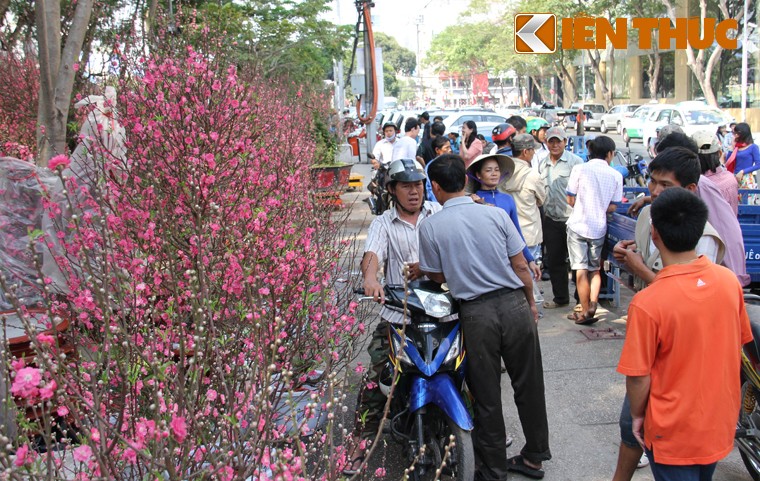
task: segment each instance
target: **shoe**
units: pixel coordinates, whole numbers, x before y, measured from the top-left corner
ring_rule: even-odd
[[[350,477],[354,476],[360,472],[365,460],[365,456],[361,455],[356,457],[352,459],[350,463],[341,473],[345,476],[350,476]]]
[[[513,443],[514,439],[510,434],[507,434],[506,443],[506,447],[510,447]]]
[[[568,303],[557,303],[553,301],[545,301],[543,304],[543,308],[546,309],[554,309],[567,306],[570,304]]]
[[[508,459],[508,463],[507,467],[508,471],[516,472],[524,475],[531,478],[536,479],[543,479],[545,474],[543,470],[539,469],[533,468],[524,463],[524,459],[522,455],[518,455]]]
[[[548,271],[545,271],[543,272],[542,273],[541,280],[544,281],[549,281],[550,279],[550,273],[549,275]]]
[[[637,465],[637,469],[642,468],[647,466],[651,463],[650,462],[645,452],[641,457]]]

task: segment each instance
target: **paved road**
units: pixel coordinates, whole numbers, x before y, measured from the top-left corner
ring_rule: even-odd
[[[611,479],[614,470],[619,442],[618,419],[625,387],[623,377],[614,371],[623,343],[623,339],[590,340],[584,335],[581,328],[565,318],[568,310],[547,310],[539,323],[553,459],[544,465],[547,481],[603,481]],[[402,478],[405,465],[398,447],[386,436],[386,444],[379,447],[370,463],[369,474],[362,479],[374,479],[371,474],[380,466],[388,471],[385,479],[396,480]],[[362,249],[366,233],[366,228],[372,217],[366,204],[360,200],[367,197],[366,189],[360,192],[347,193],[343,197],[346,203],[353,206],[346,231],[356,235],[355,241]],[[504,412],[508,430],[515,438],[515,444],[507,450],[510,456],[518,453],[524,439],[512,398],[512,392],[508,377],[504,375],[502,384]],[[602,306],[601,321],[592,327],[598,330],[611,329],[621,334],[625,334],[625,323],[621,318],[630,299],[631,292],[622,292],[622,306],[614,307],[604,300]],[[729,457],[719,463],[714,477],[714,481],[751,481],[742,464],[738,452],[735,448]],[[633,481],[653,481],[650,468],[637,470]],[[370,170],[367,164],[356,164],[353,171],[365,175],[365,183],[369,178]],[[549,282],[540,282],[545,298],[551,298],[551,286]],[[509,479],[524,480],[530,479],[516,474]],[[364,353],[359,360],[367,364],[368,358]],[[354,375],[352,382],[359,382]]]

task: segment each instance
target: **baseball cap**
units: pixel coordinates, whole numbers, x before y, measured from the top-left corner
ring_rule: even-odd
[[[677,125],[671,124],[667,124],[658,129],[657,138],[657,142],[662,141],[666,137],[672,133],[684,133],[683,129]]]
[[[535,148],[535,143],[534,139],[532,135],[527,133],[522,133],[524,134],[519,134],[513,138],[512,142],[512,149],[520,151]]]
[[[722,150],[715,134],[707,130],[699,130],[692,135],[691,137],[698,146],[700,154],[711,154]]]
[[[553,138],[557,138],[561,140],[566,140],[565,132],[563,128],[557,126],[549,128],[546,133],[546,137],[547,141]]]

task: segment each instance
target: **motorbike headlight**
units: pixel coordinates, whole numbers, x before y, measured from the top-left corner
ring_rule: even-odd
[[[392,336],[393,347],[396,354],[396,358],[401,361],[409,365],[415,365],[411,359],[406,352],[399,336]],[[405,342],[409,343],[410,341],[408,340]]]
[[[455,359],[459,356],[460,352],[461,343],[460,337],[461,333],[458,331],[447,354],[443,362],[445,364]]]
[[[414,292],[421,301],[427,315],[436,318],[441,318],[450,315],[452,311],[452,304],[448,296],[442,293],[432,293],[427,291],[415,289]]]

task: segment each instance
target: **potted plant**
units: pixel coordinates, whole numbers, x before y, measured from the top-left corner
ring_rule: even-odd
[[[338,143],[338,129],[331,129],[316,111],[313,117],[316,136],[315,159],[317,163],[310,167],[312,183],[312,188],[317,198],[327,203],[337,206],[341,206],[340,196],[348,187],[349,179],[353,165],[337,161]]]

